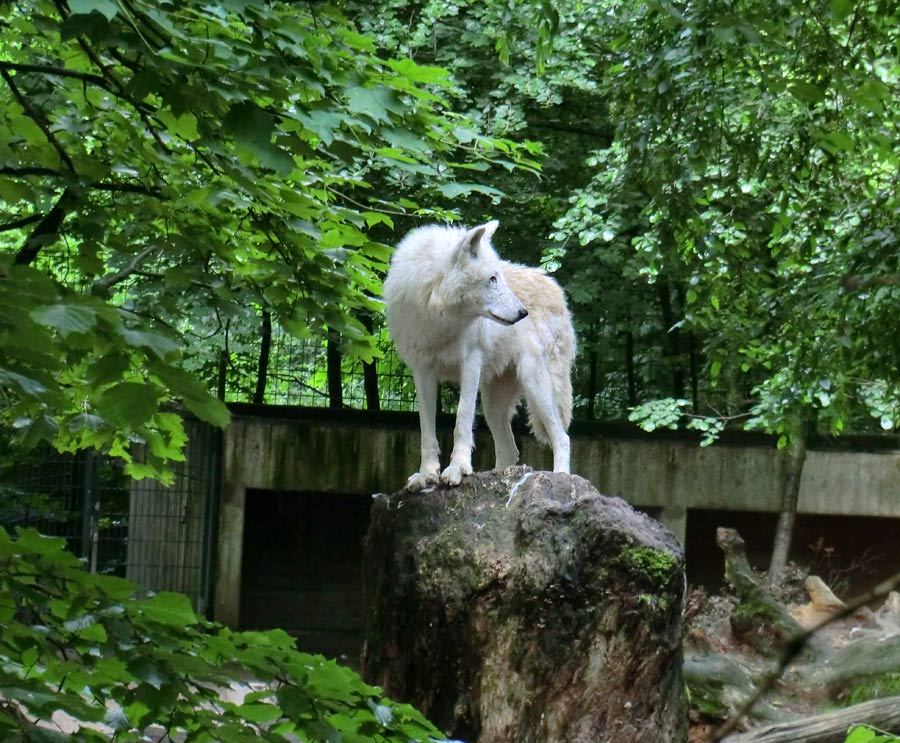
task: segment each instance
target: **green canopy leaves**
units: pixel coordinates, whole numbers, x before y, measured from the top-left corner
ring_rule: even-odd
[[[134,584],[118,577],[88,574],[75,556],[65,550],[65,540],[45,537],[27,528],[12,537],[0,527],[0,735],[1,739],[108,741],[112,732],[118,741],[140,741],[162,728],[170,737],[183,736],[196,741],[241,741],[260,736],[274,743],[288,740],[406,743],[443,737],[413,708],[384,699],[379,688],[364,683],[356,673],[325,658],[297,652],[294,639],[280,629],[267,632],[237,632],[197,618],[187,597],[166,591],[143,597]],[[57,730],[62,712],[72,735]]]
[[[333,6],[251,2],[132,4],[38,0],[15,3],[0,40],[0,301],[0,340],[4,414],[32,438],[55,438],[61,446],[103,445],[127,456],[132,442],[164,443],[178,435],[158,412],[174,398],[199,417],[221,425],[228,414],[180,369],[200,339],[216,337],[229,323],[265,308],[297,332],[322,332],[325,326],[345,336],[345,350],[369,358],[375,349],[355,314],[379,308],[380,277],[388,255],[375,234],[380,224],[391,228],[393,216],[480,188],[455,182],[456,169],[497,158],[535,168],[512,142],[483,137],[441,97],[448,83],[443,69],[380,57],[372,44]]]

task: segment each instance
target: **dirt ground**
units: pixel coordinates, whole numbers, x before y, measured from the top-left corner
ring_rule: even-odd
[[[700,670],[701,674],[718,670],[721,665],[728,680],[723,691],[725,705],[733,711],[743,699],[754,692],[760,680],[777,665],[778,653],[766,656],[736,635],[732,628],[731,617],[739,601],[738,596],[728,586],[716,595],[709,595],[701,587],[689,590],[685,606],[685,665]],[[835,690],[809,681],[816,676],[810,670],[813,664],[826,662],[820,657],[813,661],[802,653],[800,658],[788,667],[773,691],[760,702],[739,729],[815,715],[835,706]],[[886,636],[896,631],[897,607],[891,608],[891,601],[900,606],[896,593],[881,607],[866,607],[846,618],[833,621],[816,632],[815,640],[828,658],[852,641],[864,635],[871,637],[881,633]],[[814,626],[835,611],[835,606],[823,607],[812,600],[806,585],[808,573],[795,565],[791,565],[776,586],[766,589],[804,627]],[[712,733],[723,721],[722,716],[711,716],[697,695],[692,695],[690,743],[699,743],[710,740]]]

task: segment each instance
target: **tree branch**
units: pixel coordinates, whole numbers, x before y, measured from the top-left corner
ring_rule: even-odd
[[[894,286],[900,284],[900,274],[886,274],[888,275],[874,276],[849,275],[844,278],[842,284],[842,288],[847,292],[858,292],[867,290],[875,286]]]
[[[6,67],[14,63],[0,62],[0,74],[27,115],[34,121],[57,152],[64,163],[72,174],[77,176],[77,172],[71,159],[50,129],[46,118],[38,111],[32,107],[30,101],[21,92]]]
[[[65,189],[52,209],[42,218],[37,226],[28,237],[14,259],[15,265],[30,265],[34,260],[44,245],[48,244],[58,235],[61,226],[68,213],[77,202],[77,194],[75,189],[70,186]]]
[[[22,228],[40,220],[43,218],[41,214],[34,214],[12,222],[0,225],[0,232],[4,232]]]
[[[91,293],[95,295],[105,296],[112,287],[138,272],[139,268],[143,263],[151,254],[160,249],[159,245],[151,245],[140,252],[131,260],[127,266],[115,273],[104,276],[96,281],[91,287]]]
[[[47,64],[19,63],[4,61],[0,61],[0,71],[6,73],[13,71],[24,73],[37,73],[47,75],[72,78],[91,83],[105,89],[109,90],[109,86],[106,80],[102,76],[68,69]],[[108,92],[116,92],[111,90]]]
[[[162,199],[165,198],[162,192],[159,188],[136,183],[98,182],[90,185],[90,188],[98,190],[110,192],[131,193],[136,193],[151,196]]]
[[[10,166],[0,166],[0,175],[8,175],[16,177],[38,176],[55,177],[65,177],[64,173],[50,168],[35,166],[14,167]]]
[[[102,71],[104,79],[117,88],[114,94],[128,102],[136,111],[150,134],[164,153],[170,154],[170,150],[164,142],[154,126],[147,113],[148,108],[133,98],[127,93],[125,85],[113,74],[108,65],[105,65],[96,52],[83,40],[80,36],[78,40],[79,45],[95,66]],[[61,6],[59,12],[63,12]],[[58,8],[61,3],[57,3]]]

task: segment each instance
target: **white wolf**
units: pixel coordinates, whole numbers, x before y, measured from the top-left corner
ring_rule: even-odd
[[[460,384],[460,393],[450,465],[440,474],[440,481],[454,486],[472,472],[473,424],[477,393],[480,387],[483,411],[495,443],[496,468],[500,469],[517,464],[519,452],[509,423],[522,396],[527,402],[531,429],[538,439],[552,446],[554,471],[569,472],[570,444],[567,429],[571,419],[572,397],[570,371],[575,352],[575,334],[560,285],[542,271],[500,260],[489,241],[499,224],[493,221],[474,228],[428,226],[412,230],[397,246],[383,287],[388,329],[399,354],[412,371],[418,400],[421,434],[421,461],[419,471],[411,476],[406,487],[417,490],[439,479],[440,466],[435,424],[438,381],[445,380]]]

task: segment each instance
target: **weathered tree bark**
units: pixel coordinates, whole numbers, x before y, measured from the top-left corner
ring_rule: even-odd
[[[520,467],[469,476],[459,488],[376,497],[366,542],[366,643],[363,655],[363,674],[370,682],[380,684],[392,698],[412,702],[449,735],[473,743],[611,743],[642,740],[678,743],[686,738],[687,708],[682,674],[681,613],[684,587],[683,556],[678,540],[660,525],[618,499],[601,496],[588,481],[576,476],[538,472]]]
[[[872,701],[821,715],[759,728],[745,733],[730,736],[724,739],[723,743],[843,743],[847,736],[848,727],[855,724],[867,724],[876,728],[886,730],[900,730],[900,696],[896,696]]]

